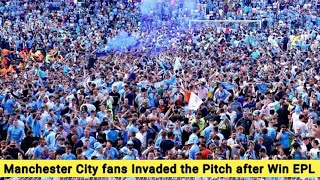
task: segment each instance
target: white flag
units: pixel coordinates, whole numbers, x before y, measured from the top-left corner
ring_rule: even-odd
[[[88,89],[88,84],[90,81],[90,76],[88,76],[82,83],[83,87],[84,86],[86,92]]]
[[[82,104],[80,108],[81,110],[83,106],[86,106],[87,108],[87,112],[91,113],[91,111],[96,111],[96,107],[94,105],[90,104]]]
[[[90,82],[94,84],[95,84],[98,89],[102,84],[102,80],[100,78],[98,79],[97,79],[93,81]]]
[[[175,60],[174,69],[174,73],[177,69],[178,70],[182,67],[181,62],[180,63],[181,58],[177,57]]]
[[[163,86],[163,81],[155,83],[154,82],[154,87],[158,89],[159,88],[162,86]]]
[[[193,110],[198,110],[200,106],[203,102],[196,94],[192,92],[190,96],[189,104],[188,105],[188,109]]]

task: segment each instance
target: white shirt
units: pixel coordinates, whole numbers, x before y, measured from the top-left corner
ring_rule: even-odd
[[[298,113],[298,115],[295,111],[292,115],[293,126],[296,122],[300,121],[299,118],[299,117],[301,113]]]
[[[307,125],[304,123],[300,121],[299,121],[295,123],[293,123],[293,129],[296,134],[298,132],[297,129],[299,126],[301,128],[301,132],[306,135],[308,131],[307,132],[308,128]]]
[[[265,122],[263,120],[259,120],[257,121],[253,121],[255,129],[256,128],[257,129],[261,129],[265,127]]]
[[[49,101],[49,102],[46,103],[46,104],[48,108],[49,109],[53,109],[54,105],[55,105],[54,102]]]
[[[47,122],[47,118],[50,116],[47,111],[45,111],[41,114],[40,119],[39,121],[41,130],[44,130],[46,122]]]
[[[301,149],[302,154],[303,153],[307,152],[307,146],[303,143],[304,144],[300,145]]]
[[[99,121],[100,120],[96,117],[93,118],[90,116],[86,118],[87,123],[91,122],[91,120],[94,126],[92,127],[91,128],[91,132],[96,132],[96,127],[95,126]]]
[[[24,131],[25,127],[24,123],[20,120],[18,120],[18,126],[22,129],[23,129]]]
[[[146,147],[146,132],[143,133],[143,134],[140,132],[139,131],[136,135],[136,138],[139,139],[142,144],[142,146]]]
[[[219,136],[220,140],[219,141],[220,145],[221,143],[224,138],[224,136],[220,133],[215,134],[218,136]]]
[[[230,112],[232,113],[227,112],[226,114],[229,115],[231,122],[231,124],[233,127],[234,121],[237,117],[237,113],[234,111]]]
[[[234,146],[232,145],[236,144],[236,139],[229,138],[227,141],[227,145],[230,146]]]
[[[80,109],[85,105],[87,107],[88,111],[88,112],[95,111],[96,111],[96,107],[94,105],[90,104],[84,104],[82,105],[81,105]]]
[[[317,148],[312,148],[309,153],[309,154],[312,159],[316,157],[317,157],[317,155],[320,150]]]

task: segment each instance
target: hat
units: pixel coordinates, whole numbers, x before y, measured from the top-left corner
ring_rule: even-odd
[[[220,119],[223,120],[227,119],[227,118],[226,114],[221,114],[221,115]]]
[[[101,148],[102,148],[102,146],[99,142],[95,142],[94,145],[94,149],[97,150]]]
[[[133,145],[134,144],[132,140],[129,140],[127,143],[127,145]]]
[[[120,152],[125,153],[123,154],[129,155],[131,153],[129,149],[126,147],[124,147],[120,149]]]
[[[190,140],[189,139],[186,143],[186,145],[196,144],[193,142],[195,141]]]
[[[95,146],[95,150],[99,150],[102,149],[102,145],[100,143],[96,148]]]
[[[259,110],[255,110],[253,113],[253,116],[258,116],[260,114]]]
[[[174,146],[181,146],[181,142],[177,141],[175,141],[174,144]]]
[[[299,133],[295,133],[294,137],[295,136],[296,137],[300,137],[301,135]]]

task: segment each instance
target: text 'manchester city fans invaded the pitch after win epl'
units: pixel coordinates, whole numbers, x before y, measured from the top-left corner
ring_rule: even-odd
[[[65,161],[54,160],[50,161],[42,161],[38,160],[32,161],[22,161],[18,165],[15,160],[8,160],[5,162],[0,160],[0,166],[3,167],[0,171],[0,176],[4,176],[19,177],[23,176],[28,177],[42,177],[47,176],[59,178],[66,177],[77,177],[112,178],[116,176],[119,178],[135,177],[140,178],[144,177],[171,178],[201,178],[205,177],[222,178],[245,178],[249,177],[253,178],[257,177],[272,178],[276,176],[280,178],[285,177],[295,177],[297,176],[310,178],[319,176],[319,168],[316,161],[305,160],[297,162],[289,160],[283,160],[280,164],[278,160],[262,161],[249,160],[245,161],[239,161],[235,164],[233,160],[218,160],[214,161],[210,160],[195,161],[191,160],[184,160],[186,161],[176,160],[169,161],[163,160],[142,160],[138,161],[134,160],[128,161],[122,161],[123,163],[119,163],[120,160],[111,161],[79,160],[69,164]],[[152,162],[152,164],[147,164],[147,162]]]

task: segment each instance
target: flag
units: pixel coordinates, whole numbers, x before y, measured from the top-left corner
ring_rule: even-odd
[[[90,82],[94,84],[95,84],[98,89],[102,84],[102,80],[101,79],[97,79],[93,81]]]
[[[220,82],[220,83],[223,87],[224,88],[229,91],[229,90],[233,90],[235,87],[235,85],[231,83],[227,82]]]
[[[46,64],[47,63],[50,63],[50,56],[48,54],[45,59]]]
[[[160,82],[155,83],[154,86],[154,87],[158,89],[159,88],[162,86],[167,86],[167,85],[171,86],[176,84],[176,78],[172,77],[174,78],[167,79],[169,80],[164,80]]]
[[[121,90],[123,86],[123,82],[121,81],[117,81],[116,83],[115,81],[112,85],[113,88],[115,86],[119,92]]]
[[[182,66],[180,60],[180,59],[178,56],[175,61],[174,68],[174,72],[175,72],[181,68]]]
[[[70,70],[70,68],[65,65],[63,65],[63,71],[65,74],[69,74]]]
[[[165,67],[162,61],[158,61],[160,66],[163,70],[165,75],[167,74],[166,68]]]
[[[198,110],[200,106],[203,102],[196,94],[192,92],[190,98],[188,106],[189,111],[190,110]]]
[[[74,97],[75,99],[74,94],[71,94],[67,96],[66,99],[68,102],[72,102],[72,100]]]
[[[260,84],[256,84],[258,88],[258,93],[266,93],[268,91],[269,85],[268,83],[258,83]]]
[[[88,86],[87,88],[89,81],[90,83],[90,77],[89,76],[82,82],[82,86],[83,86],[87,92],[88,88]]]
[[[320,43],[316,40],[315,39],[314,44],[315,49],[318,49],[318,44]]]
[[[164,86],[169,86],[167,85],[172,86],[176,84],[176,78],[173,77],[167,80],[164,80],[163,83]]]
[[[158,89],[163,85],[163,81],[159,82],[158,82],[154,84],[154,86],[157,90]]]
[[[252,57],[253,59],[257,59],[260,55],[260,53],[257,49],[257,51],[255,51],[252,53]]]
[[[146,88],[148,84],[147,82],[140,82],[136,84],[138,85],[137,86],[140,88]]]
[[[43,71],[39,69],[37,70],[36,71],[37,75],[41,78],[44,79],[42,78],[46,78],[46,73]]]
[[[290,49],[294,49],[293,48],[296,42],[300,40],[300,35],[296,36],[295,36],[291,43],[290,48]]]

